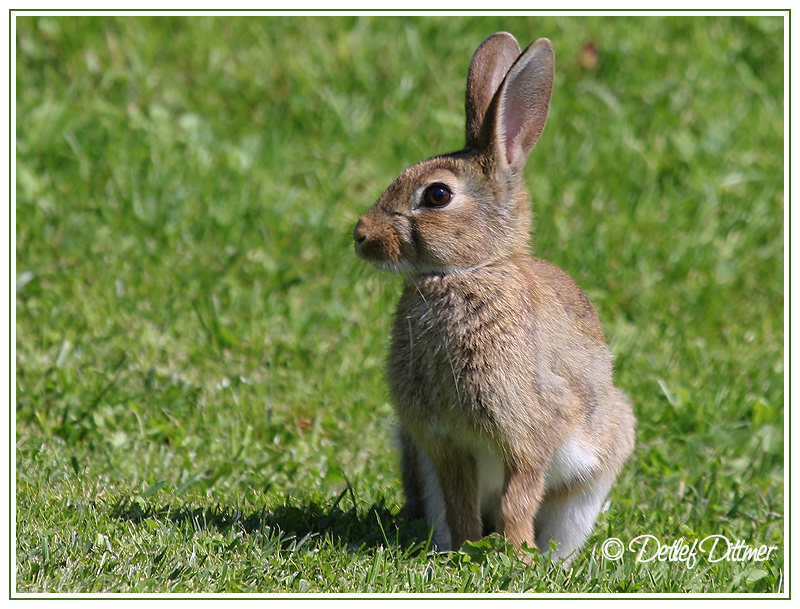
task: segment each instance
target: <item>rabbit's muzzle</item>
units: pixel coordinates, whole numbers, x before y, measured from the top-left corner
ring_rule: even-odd
[[[355,250],[358,256],[367,261],[377,265],[398,264],[401,259],[401,245],[397,233],[392,227],[376,223],[365,216],[361,217],[355,227],[353,235],[355,243]]]

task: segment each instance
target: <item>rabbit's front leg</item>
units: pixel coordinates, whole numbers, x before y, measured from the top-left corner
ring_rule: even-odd
[[[431,503],[436,500],[425,496],[438,495],[438,484],[427,480],[421,468],[427,464],[421,462],[422,456],[405,428],[399,427],[398,438],[401,456],[401,462],[402,480],[405,498],[405,503],[400,513],[401,517],[410,520],[426,517],[426,503]]]
[[[502,520],[503,534],[518,550],[524,542],[530,548],[535,548],[534,523],[534,517],[544,493],[544,480],[543,469],[536,467],[520,467],[506,464],[506,482],[505,489],[501,498],[500,513]]]
[[[476,462],[471,452],[462,448],[450,445],[441,444],[429,452],[440,484],[446,511],[446,521],[451,535],[450,548],[457,551],[466,540],[476,541],[482,538],[482,525],[479,512],[478,499],[478,471]]]

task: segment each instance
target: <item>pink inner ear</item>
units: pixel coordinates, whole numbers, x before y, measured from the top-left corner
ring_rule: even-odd
[[[518,140],[521,132],[525,125],[524,100],[519,99],[520,90],[515,90],[511,91],[507,90],[506,100],[503,109],[503,116],[505,128],[504,131],[506,154],[506,159],[509,164],[513,164],[516,160],[516,156],[517,151],[521,152]]]
[[[521,70],[514,75],[512,80],[506,83],[499,115],[501,130],[505,141],[506,159],[509,164],[525,163],[529,154],[541,135],[546,122],[552,85],[552,77],[548,75],[547,68],[530,60]]]

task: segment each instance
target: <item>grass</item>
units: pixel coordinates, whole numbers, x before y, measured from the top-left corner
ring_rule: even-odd
[[[784,592],[784,273],[783,92],[784,22],[782,17],[280,17],[23,17],[16,17],[16,436],[16,593],[277,592]],[[462,146],[463,88],[470,55],[488,33],[509,29],[525,44],[542,35],[551,38],[557,51],[557,76],[550,119],[526,172],[536,211],[535,251],[573,274],[597,306],[616,357],[618,383],[630,394],[638,419],[637,450],[618,481],[592,538],[570,570],[523,564],[494,536],[448,556],[428,553],[424,526],[395,518],[402,499],[382,364],[399,280],[367,268],[352,254],[351,233],[354,222],[404,166],[422,158]],[[678,562],[605,559],[600,549],[609,537],[627,542],[647,533],[667,544],[715,535],[776,548],[768,560]]]

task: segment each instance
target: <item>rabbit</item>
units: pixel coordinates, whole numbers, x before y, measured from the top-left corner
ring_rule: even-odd
[[[531,209],[523,177],[527,159],[545,127],[553,87],[555,58],[551,41],[542,37],[522,52],[514,36],[502,31],[487,38],[472,56],[466,87],[466,144],[462,150],[425,160],[406,169],[359,220],[354,230],[355,251],[361,259],[404,276],[404,287],[396,310],[387,362],[387,381],[398,421],[403,485],[406,501],[401,514],[410,519],[425,518],[432,528],[432,542],[437,551],[458,550],[466,540],[477,540],[491,531],[499,532],[516,548],[537,548],[545,554],[556,541],[550,558],[569,564],[589,536],[613,482],[634,448],[635,417],[626,396],[614,385],[612,359],[597,312],[575,281],[554,264],[530,256]]]

